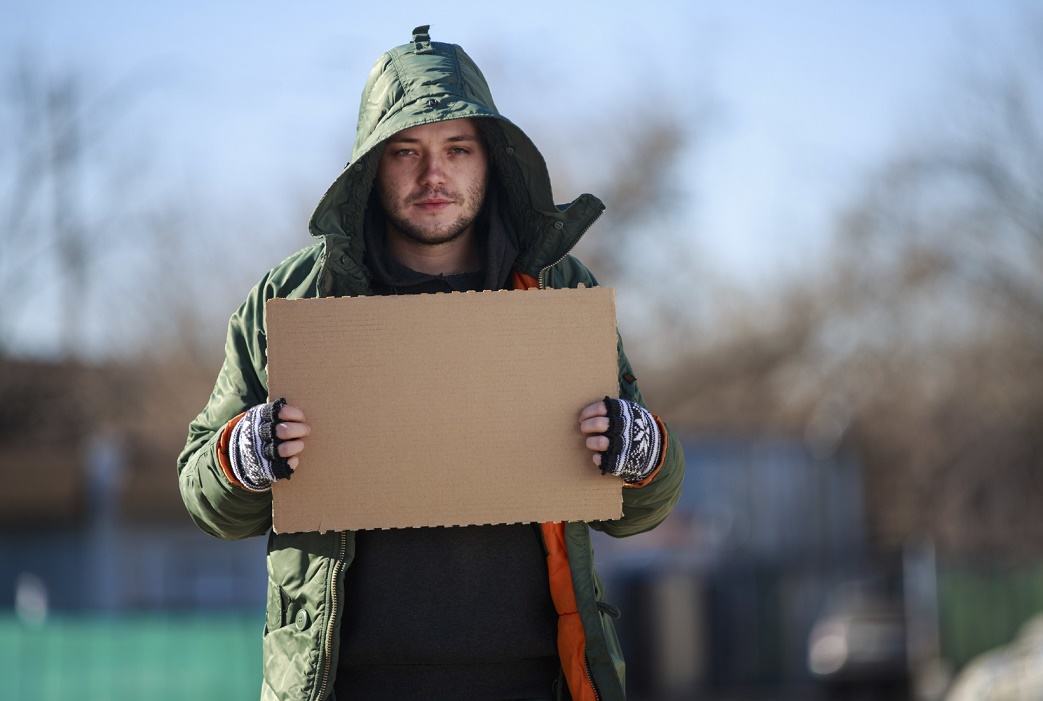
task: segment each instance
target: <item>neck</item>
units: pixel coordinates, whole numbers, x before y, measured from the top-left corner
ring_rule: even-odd
[[[386,226],[388,251],[398,262],[415,271],[433,275],[445,275],[476,271],[481,268],[481,263],[473,225],[451,241],[435,245],[422,244],[404,235],[389,222]]]

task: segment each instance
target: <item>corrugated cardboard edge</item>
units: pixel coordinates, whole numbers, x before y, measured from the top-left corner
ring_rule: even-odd
[[[583,521],[607,520],[622,517],[622,480],[611,476],[597,475],[598,479],[612,481],[617,487],[615,494],[615,513],[609,516],[604,513],[588,514],[573,509],[567,514],[548,512],[533,520],[542,522]],[[580,291],[593,291],[597,294],[606,294],[612,311],[613,321],[615,317],[614,289],[596,287],[575,289],[525,290],[508,290],[450,293],[450,296],[468,296],[499,297],[529,292],[546,296],[573,295]],[[346,299],[352,299],[354,304],[388,304],[389,297],[358,296],[354,297],[338,297],[316,298],[302,300],[278,298],[267,300],[266,313],[297,304],[321,305],[339,303]],[[415,528],[437,526],[497,525],[530,522],[517,520],[475,520],[471,519],[454,523],[444,522],[436,524],[426,523],[403,523],[395,526],[369,527],[374,529],[397,528]],[[314,529],[296,529],[287,532],[301,532],[313,530],[324,532],[340,528],[326,528],[320,517]],[[615,368],[616,349],[614,327],[611,348],[612,364]],[[278,353],[278,342],[270,338],[269,353]],[[410,295],[411,298],[421,297],[444,296],[444,292],[418,295]],[[606,393],[614,397],[618,392],[618,382],[614,379],[614,391]],[[273,523],[278,525],[275,515],[275,501],[273,498]],[[588,457],[588,465],[596,473],[597,469]],[[277,493],[281,487],[278,482],[273,490]],[[276,528],[277,533],[285,531]]]

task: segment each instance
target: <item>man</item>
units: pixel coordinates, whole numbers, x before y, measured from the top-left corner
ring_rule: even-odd
[[[646,410],[620,341],[618,348],[620,396],[577,408],[577,430],[592,453],[592,467],[624,479],[623,517],[615,521],[328,533],[271,534],[271,483],[297,470],[311,430],[301,408],[267,400],[264,305],[266,299],[595,285],[591,273],[567,253],[604,208],[596,198],[584,194],[566,207],[555,207],[543,158],[523,132],[498,113],[481,72],[459,46],[431,42],[426,27],[418,27],[411,43],[391,49],[378,60],[364,88],[353,159],[321,200],[309,226],[317,241],[268,272],[230,320],[224,364],[207,407],[191,424],[187,444],[178,461],[181,492],[192,519],[206,532],[229,539],[268,534],[268,601],[264,643],[263,699],[623,699],[623,660],[593,566],[589,527],[620,537],[652,529],[667,516],[680,491],[684,454],[664,424]]]

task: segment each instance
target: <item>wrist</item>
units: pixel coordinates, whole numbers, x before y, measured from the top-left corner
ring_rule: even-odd
[[[601,464],[602,472],[620,477],[629,484],[637,483],[647,478],[658,466],[663,446],[663,436],[658,422],[650,412],[638,403],[624,399],[614,399],[606,397],[604,401],[608,410],[609,428],[605,434],[609,441],[609,448],[602,453]]]
[[[232,471],[243,488],[249,491],[260,492],[268,491],[275,480],[291,477],[292,471],[287,460],[279,454],[278,446],[282,442],[275,434],[280,411],[286,403],[284,398],[274,402],[257,405],[248,410],[232,430],[229,442],[229,453]]]

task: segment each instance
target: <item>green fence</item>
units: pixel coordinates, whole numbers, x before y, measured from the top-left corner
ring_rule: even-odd
[[[943,656],[960,667],[982,651],[1011,642],[1015,638],[1019,628],[1031,617],[1043,611],[1043,566],[1010,569],[956,569],[942,568],[938,576],[940,629]]]
[[[0,698],[24,701],[76,700],[81,701],[107,701],[138,700],[161,701],[256,700],[260,692],[262,614],[238,615],[207,615],[195,613],[102,618],[96,615],[57,618],[40,625],[28,625],[11,616],[0,616]]]

